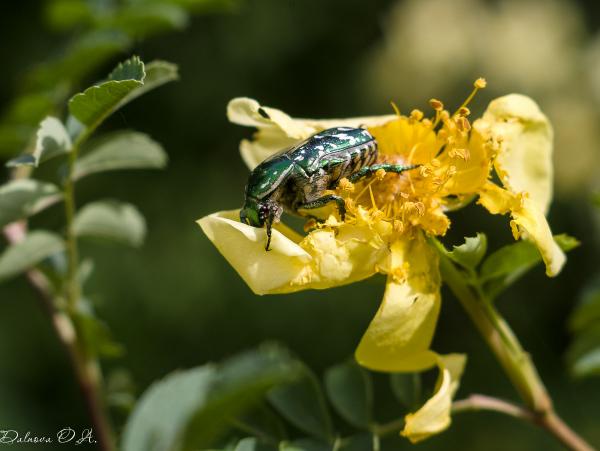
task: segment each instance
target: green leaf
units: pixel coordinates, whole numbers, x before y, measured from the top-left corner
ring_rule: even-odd
[[[11,222],[31,216],[39,212],[63,198],[58,188],[54,185],[37,181],[33,179],[17,179],[0,186],[0,227],[3,227]]]
[[[287,385],[277,387],[268,394],[268,399],[278,412],[291,423],[300,429],[314,437],[325,440],[332,441],[333,436],[331,419],[318,381],[316,377],[305,365],[303,368],[303,377]]]
[[[93,129],[99,125],[102,121],[129,101],[128,96],[136,89],[142,86],[145,75],[144,66],[139,57],[134,57],[118,65],[110,75],[109,80],[87,89],[82,93],[76,94],[69,102],[69,111],[73,116],[88,128]]]
[[[373,392],[372,383],[369,373],[353,362],[348,362],[337,365],[327,370],[325,374],[325,387],[330,400],[340,416],[353,425],[360,428],[368,428],[371,422],[372,416],[372,412]]]
[[[118,81],[136,80],[144,82],[145,74],[144,64],[139,57],[135,56],[117,65],[109,75],[107,80]]]
[[[179,78],[177,65],[161,60],[155,60],[145,65],[146,76],[144,80],[144,84],[129,95],[128,102],[144,94],[149,91],[161,86],[169,82],[178,80]]]
[[[59,155],[67,153],[71,150],[72,144],[69,134],[60,120],[49,116],[42,121],[37,132],[36,146],[32,155],[24,155],[8,162],[6,166],[13,167],[27,165],[37,167],[40,163]]]
[[[45,231],[33,231],[25,236],[24,240],[9,246],[0,256],[0,281],[10,278],[33,267],[52,255],[64,251],[64,243],[62,238],[55,234]]]
[[[138,402],[125,427],[122,442],[123,451],[166,451],[179,448],[188,423],[197,410],[207,403],[210,389],[216,377],[216,368],[212,365],[207,365],[200,367],[174,373],[155,383],[144,393]]]
[[[421,405],[422,393],[422,385],[420,373],[394,373],[390,375],[390,384],[393,392],[397,400],[405,407],[407,411],[412,411],[416,409]]]
[[[600,321],[596,321],[581,331],[578,332],[567,352],[567,362],[572,375],[576,377],[600,376]]]
[[[240,430],[251,431],[254,436],[263,438],[275,443],[286,438],[287,434],[283,420],[279,415],[274,412],[266,402],[263,402],[252,410],[247,412],[242,416],[234,420]]]
[[[303,439],[296,440],[292,442],[282,442],[279,447],[279,451],[331,451],[333,447],[329,444],[317,441],[312,439],[307,438]]]
[[[248,437],[239,441],[234,450],[235,451],[277,451],[277,448],[269,445],[262,442],[258,439],[254,437]]]
[[[364,433],[346,438],[344,438],[340,447],[340,451],[373,451],[373,436],[369,434]]]
[[[484,285],[484,289],[491,298],[495,297],[533,267],[542,261],[542,259],[537,248],[532,242],[526,240],[522,240],[512,244],[502,247],[487,258],[482,265],[480,275],[480,280]],[[554,236],[555,241],[564,251],[568,251],[578,246],[579,242],[574,238],[564,234]]]
[[[32,136],[35,132],[38,124],[48,113],[53,108],[54,102],[54,96],[47,92],[35,92],[21,95],[14,99],[0,119],[0,154],[5,155],[14,155],[25,150]]]
[[[108,80],[87,89],[82,93],[75,95],[69,102],[69,110],[72,116],[89,129],[93,130],[104,120],[113,113],[126,104],[143,94],[170,81],[177,79],[177,73],[176,66],[168,63],[160,62],[150,63],[147,70],[140,58],[135,56],[120,64],[111,74]]]
[[[448,257],[465,268],[471,269],[475,269],[485,255],[487,248],[487,238],[485,234],[481,233],[477,233],[476,237],[466,237],[464,244],[457,246],[453,246],[453,250],[447,253]]]
[[[286,382],[297,375],[298,367],[285,351],[273,346],[265,346],[257,350],[244,353],[227,361],[221,365],[207,365],[175,373],[154,384],[144,393],[126,424],[121,447],[125,451],[159,451],[205,449],[227,428],[231,426],[231,419],[245,410],[263,396],[269,389],[278,384]]]
[[[590,283],[586,286],[576,308],[569,319],[569,327],[572,332],[580,331],[593,324],[596,322],[600,322],[600,276],[598,276]]]
[[[74,39],[64,52],[60,54],[57,58],[42,64],[35,69],[28,77],[27,84],[30,89],[41,90],[48,90],[56,93],[57,87],[64,86],[75,86],[88,77],[117,55],[121,53],[131,45],[131,40],[126,34],[115,30],[93,30]],[[42,117],[51,111],[45,110]],[[64,95],[68,95],[68,90]],[[61,93],[61,103],[63,97]]]
[[[81,341],[81,344],[87,353],[92,356],[113,357],[118,357],[124,354],[124,348],[114,340],[108,326],[101,320],[94,315],[88,301],[84,299],[80,304],[80,308],[73,316],[74,323]]]
[[[119,29],[134,37],[145,37],[167,31],[183,29],[188,23],[188,15],[185,10],[178,6],[166,3],[146,3],[144,7],[134,6],[121,8],[113,15],[107,17],[100,21],[100,26],[108,28],[114,28]]]
[[[113,201],[98,201],[86,205],[79,211],[75,218],[73,226],[75,234],[79,237],[96,237],[135,247],[139,246],[143,243],[146,232],[146,226],[144,218],[139,212],[136,207],[130,204]]]
[[[93,19],[93,12],[88,3],[82,0],[53,0],[47,4],[46,15],[47,22],[55,29],[61,31],[65,31],[73,28],[79,25],[88,25]]]
[[[168,159],[166,154],[160,145],[145,134],[137,132],[118,132],[109,135],[93,146],[91,150],[76,162],[74,169],[73,178],[77,180],[90,174],[106,171],[132,169],[160,169],[165,167]]]

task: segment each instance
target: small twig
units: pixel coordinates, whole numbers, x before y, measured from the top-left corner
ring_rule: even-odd
[[[507,401],[497,398],[479,394],[472,394],[467,398],[453,402],[452,407],[452,413],[458,413],[468,411],[476,411],[485,410],[498,412],[524,420],[531,422],[536,422],[536,415],[530,410]]]
[[[485,410],[498,412],[529,422],[544,429],[553,435],[564,445],[570,449],[581,451],[592,451],[595,449],[583,440],[553,412],[547,413],[537,413],[529,409],[501,399],[479,394],[472,394],[468,398],[453,402],[452,407],[452,413],[458,413],[468,411],[476,411]]]
[[[43,307],[49,317],[59,341],[65,350],[71,363],[77,381],[84,398],[94,431],[99,443],[100,449],[107,451],[113,450],[112,434],[110,426],[104,412],[104,407],[102,402],[98,385],[99,371],[96,362],[86,359],[79,348],[76,331],[71,319],[64,313],[55,308],[55,301],[47,277],[40,271],[36,269],[29,269],[25,274],[28,281],[40,299]],[[11,244],[18,243],[24,239],[27,231],[27,225],[25,221],[19,221],[6,226],[3,231],[7,241]]]

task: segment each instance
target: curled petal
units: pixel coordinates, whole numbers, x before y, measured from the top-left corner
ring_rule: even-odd
[[[552,161],[553,139],[553,131],[549,121],[532,99],[523,95],[511,94],[494,100],[489,105],[481,120],[487,127],[487,135],[498,144],[498,151],[494,166],[505,188],[514,194],[526,192],[544,215],[547,211],[552,197],[552,184],[553,170]]]
[[[290,229],[280,224],[276,225],[272,235],[271,251],[265,251],[266,235],[265,230],[249,226],[238,221],[239,210],[216,213],[200,219],[198,223],[208,237],[254,292],[258,294],[286,293],[308,289],[322,289],[347,284],[369,277],[375,273],[381,261],[385,261],[390,253],[379,234],[371,229],[343,224],[337,229],[337,233],[328,229],[320,229],[313,231],[303,238]]]
[[[525,195],[515,195],[489,181],[480,192],[480,198],[478,202],[494,214],[504,214],[510,212],[513,219],[511,223],[515,239],[523,237],[532,241],[538,248],[546,266],[546,274],[551,277],[556,276],[560,271],[566,260],[564,253],[553,239],[551,230],[543,213],[537,204]]]
[[[230,101],[227,108],[227,116],[231,122],[247,126],[256,127],[258,131],[252,140],[243,140],[240,145],[240,152],[245,163],[252,169],[266,158],[278,152],[294,145],[321,130],[337,126],[364,127],[378,125],[394,119],[395,115],[389,115],[370,117],[361,117],[346,119],[334,119],[322,120],[293,118],[280,110],[260,105],[256,100],[248,98],[235,98]]]
[[[394,242],[391,247],[391,260],[385,294],[379,309],[362,339],[355,353],[356,359],[360,364],[373,370],[398,372],[403,371],[419,371],[432,367],[436,362],[436,354],[429,349],[433,335],[440,307],[440,280],[437,255],[419,234],[414,240]]]
[[[408,414],[405,418],[405,426],[401,434],[414,443],[421,441],[448,428],[451,422],[450,411],[451,413],[452,399],[458,388],[460,379],[466,362],[466,356],[459,354],[451,354],[447,355],[436,355],[436,362],[440,371],[434,395],[415,413]]]

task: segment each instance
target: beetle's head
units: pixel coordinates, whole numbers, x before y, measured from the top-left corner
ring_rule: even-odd
[[[267,202],[262,202],[252,198],[247,197],[243,207],[240,211],[240,220],[241,222],[254,227],[261,228],[270,218],[270,210]]]

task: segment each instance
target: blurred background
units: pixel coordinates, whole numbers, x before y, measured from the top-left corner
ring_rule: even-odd
[[[239,207],[248,172],[238,155],[238,142],[252,131],[226,122],[225,107],[231,97],[248,96],[295,116],[322,118],[391,113],[389,102],[394,100],[404,114],[416,107],[428,112],[427,101],[434,96],[449,105],[460,105],[478,76],[486,77],[489,86],[470,105],[476,118],[492,98],[515,91],[532,96],[549,116],[556,130],[556,193],[549,220],[554,231],[579,237],[583,245],[569,254],[569,262],[559,278],[547,279],[539,266],[500,298],[498,305],[534,359],[562,417],[592,443],[600,446],[600,380],[572,378],[564,358],[571,339],[566,322],[584,287],[600,269],[600,233],[590,196],[600,188],[600,19],[596,1],[381,0],[368,2],[356,0],[241,0],[232,5],[194,14],[184,28],[145,39],[134,39],[128,51],[113,55],[71,89],[79,89],[102,77],[116,62],[136,53],[146,61],[162,58],[179,64],[181,80],[153,92],[115,115],[104,128],[132,128],[148,133],[164,145],[171,159],[165,172],[123,172],[87,179],[79,185],[78,204],[91,199],[116,197],[137,204],[150,225],[146,245],[139,251],[97,244],[83,244],[82,254],[94,257],[97,266],[87,288],[98,312],[127,351],[123,357],[103,362],[108,379],[128,374],[137,394],[170,371],[221,359],[270,339],[283,342],[321,375],[324,369],[350,356],[383,297],[383,277],[346,287],[281,296],[255,297],[202,233],[194,221],[211,212]],[[52,434],[65,425],[86,425],[87,418],[68,362],[34,294],[22,276],[0,287],[0,426]],[[6,110],[33,67],[59,55],[75,30],[65,30],[50,13],[49,2],[28,0],[0,4],[0,105]],[[466,352],[469,358],[458,397],[478,392],[515,399],[515,392],[456,301],[444,290],[444,303],[433,347],[440,352]],[[543,431],[493,413],[467,413],[456,416],[450,430],[417,446],[421,449],[493,450],[560,449]],[[476,204],[452,216],[453,226],[445,242],[457,245],[464,236],[486,231],[492,250],[512,240],[506,218],[488,216]],[[60,206],[31,219],[33,226],[57,227],[62,223]],[[384,420],[400,415],[389,402],[380,413]],[[412,448],[405,439],[391,438],[391,449]],[[2,160],[22,151],[5,143]],[[125,415],[116,413],[117,428]]]

